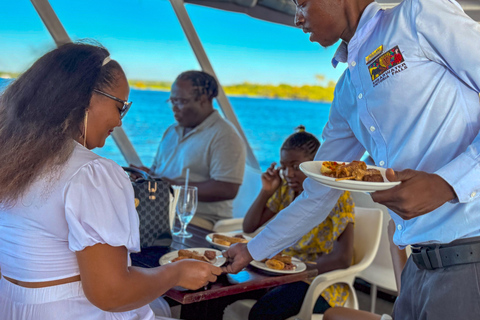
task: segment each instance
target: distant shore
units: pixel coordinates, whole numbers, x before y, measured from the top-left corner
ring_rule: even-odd
[[[307,101],[324,102],[330,102],[333,100],[334,84],[330,83],[327,87],[312,85],[294,86],[286,84],[274,85],[264,84],[242,83],[243,84],[229,85],[223,87],[226,94],[230,96],[256,98],[278,99]],[[170,91],[171,83],[167,82],[144,81],[138,80],[129,81],[131,87],[140,90],[166,91]]]
[[[335,83],[329,83],[325,86],[315,85],[311,85],[295,86],[287,84],[272,85],[270,84],[259,84],[244,82],[245,83],[224,86],[223,88],[226,94],[230,96],[256,98],[278,99],[323,102],[330,103],[333,99],[334,87]],[[165,91],[170,91],[172,82],[162,81],[129,80],[130,87],[140,90]],[[0,72],[0,78],[9,79],[19,77],[18,73]]]

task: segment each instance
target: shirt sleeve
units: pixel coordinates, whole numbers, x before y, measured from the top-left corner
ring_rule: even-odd
[[[414,22],[420,46],[427,58],[445,66],[475,92],[480,92],[480,42],[480,25],[465,14],[457,2],[450,0],[427,1],[420,0],[417,7],[412,8],[418,13]],[[480,196],[480,170],[480,135],[478,134],[466,150],[446,165],[435,172],[451,185],[456,192],[459,202],[464,203],[472,201]]]
[[[70,251],[80,251],[87,247],[100,243],[110,245],[115,247],[124,246],[131,252],[136,252],[140,251],[139,228],[139,219],[135,207],[133,189],[129,179],[121,167],[114,162],[103,158],[98,158],[85,165],[73,176],[67,184],[64,191],[65,212],[69,230],[68,240]]]
[[[232,126],[231,130],[225,130],[216,136],[210,148],[211,155],[210,164],[210,175],[212,179],[225,182],[242,184],[246,160],[246,149],[243,141]]]
[[[271,256],[292,245],[305,234],[325,220],[341,195],[342,191],[324,186],[307,177],[303,183],[304,191],[286,208],[278,213],[276,217],[253,239],[247,245],[249,252],[255,260],[261,260]],[[365,150],[355,137],[348,124],[339,111],[338,99],[333,100],[329,120],[323,132],[323,142],[316,155],[315,160],[351,161],[360,159]]]

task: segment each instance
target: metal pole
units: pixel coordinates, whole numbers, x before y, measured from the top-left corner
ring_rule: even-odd
[[[57,46],[59,46],[71,42],[71,40],[50,4],[47,0],[31,0],[31,1],[37,12],[53,38]],[[137,166],[142,166],[142,162],[124,131],[122,127],[116,127],[112,134],[114,140],[128,164],[133,164]]]
[[[67,43],[72,42],[68,35],[53,9],[47,0],[31,0],[32,3],[43,22],[46,27],[53,38],[57,46]]]
[[[207,72],[216,78],[219,85],[219,93],[217,97],[217,100],[226,118],[235,126],[245,143],[247,151],[247,164],[255,169],[260,169],[259,164],[247,139],[241,126],[238,121],[230,103],[217,77],[203,47],[194,27],[184,6],[184,0],[169,0],[183,29],[192,48],[203,71]]]

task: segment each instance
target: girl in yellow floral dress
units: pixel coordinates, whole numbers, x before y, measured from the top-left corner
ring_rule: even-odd
[[[266,223],[284,208],[288,206],[303,190],[303,181],[307,178],[299,169],[299,163],[313,160],[314,156],[320,145],[317,138],[300,127],[299,132],[293,134],[286,139],[281,148],[281,159],[279,169],[274,162],[262,176],[262,189],[246,215],[243,224],[244,232],[250,233],[255,231]],[[319,274],[332,270],[347,268],[353,260],[354,205],[349,192],[344,192],[341,196],[325,221],[315,227],[292,246],[284,250],[283,254],[292,256],[304,261],[315,262]],[[260,298],[250,311],[249,319],[285,319],[298,313],[310,283],[302,282],[297,282],[276,287]],[[324,291],[316,302],[314,313],[322,313],[330,307],[343,305],[348,297],[349,292],[346,286],[341,284],[331,286]]]

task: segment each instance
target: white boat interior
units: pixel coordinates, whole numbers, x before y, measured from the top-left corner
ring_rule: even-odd
[[[194,26],[185,7],[185,3],[210,7],[244,14],[273,23],[278,23],[294,27],[295,4],[290,0],[169,0],[174,12],[203,71],[207,72],[215,76],[214,63],[210,62]],[[388,245],[386,228],[389,218],[386,208],[374,203],[368,195],[363,193],[353,195],[357,206],[361,207],[381,209],[383,214],[383,229],[378,252],[372,264],[359,275],[356,286],[360,309],[374,311],[378,313],[390,313],[396,291],[396,287]],[[260,165],[228,98],[221,86],[217,100],[223,114],[236,128],[244,140],[247,147],[247,166],[243,184],[234,203],[234,219],[221,221],[214,227],[218,231],[228,231],[241,229],[242,217],[258,193],[260,186]],[[32,4],[57,45],[63,44],[72,41],[66,29],[47,0],[31,0]],[[114,140],[127,162],[139,166],[143,165],[141,160],[125,132],[121,127],[117,127],[112,134]],[[480,21],[480,0],[458,0],[466,13],[476,21]],[[385,8],[389,8],[398,4],[399,0],[375,0]]]

